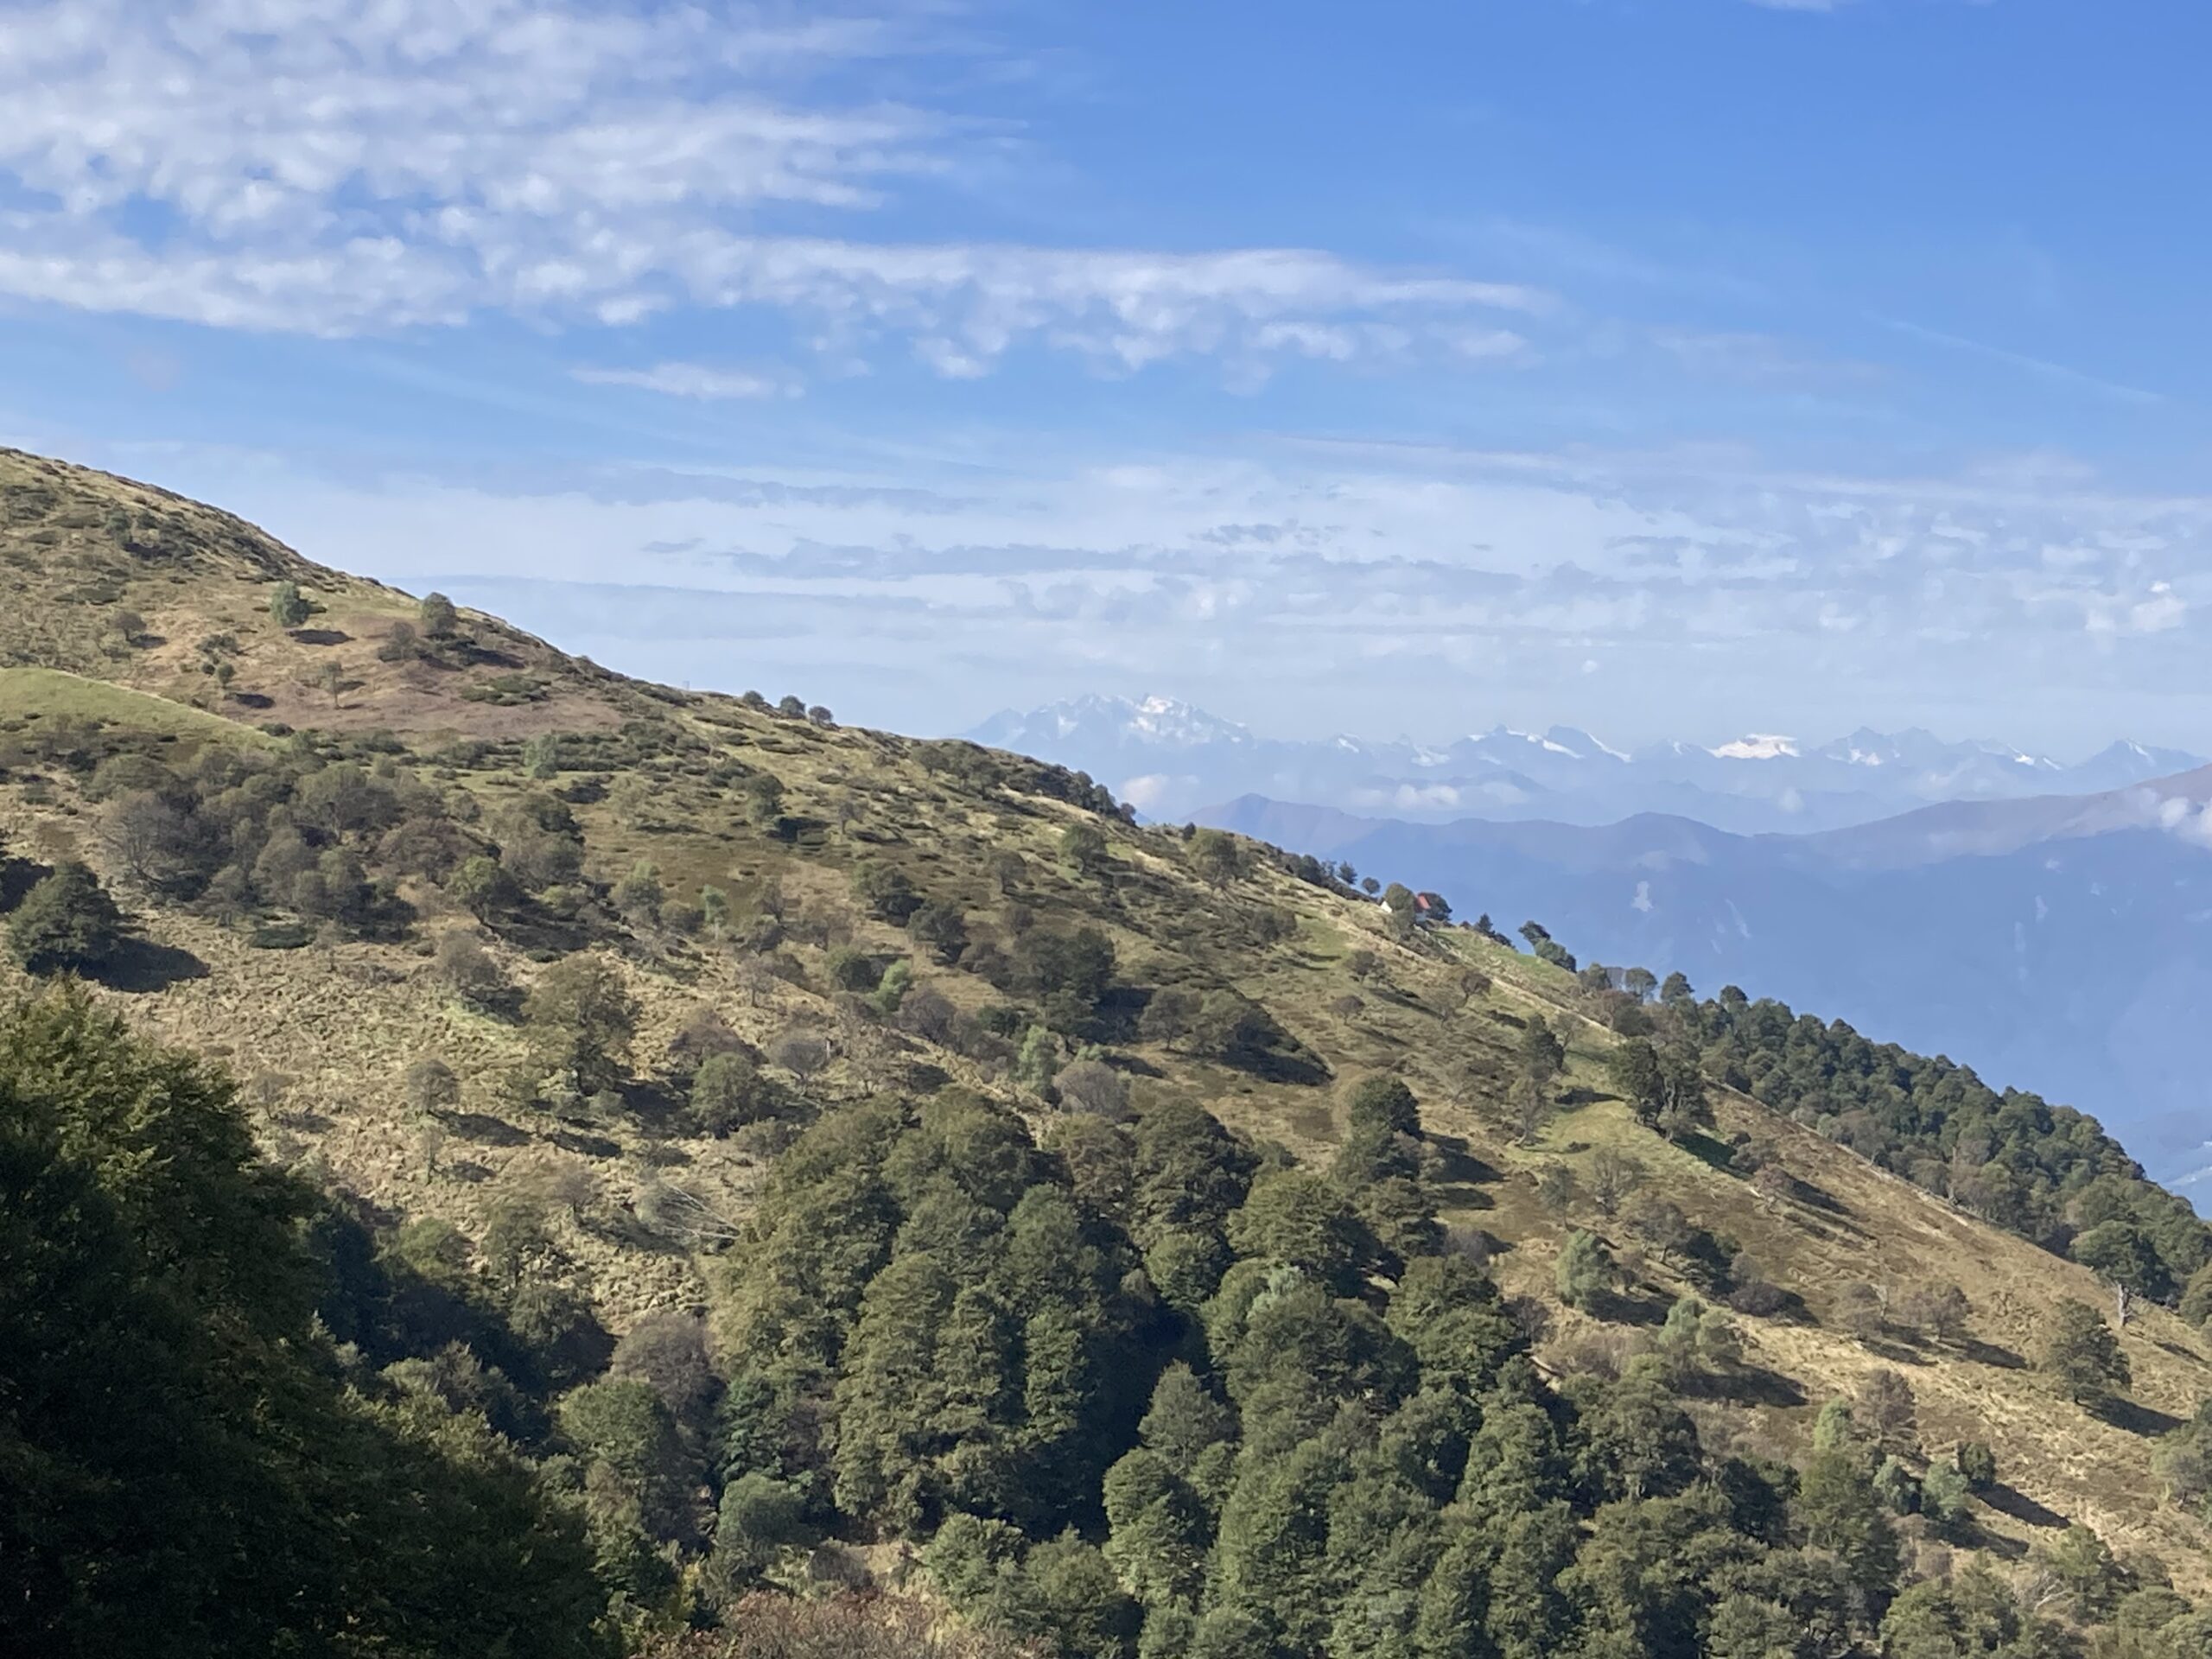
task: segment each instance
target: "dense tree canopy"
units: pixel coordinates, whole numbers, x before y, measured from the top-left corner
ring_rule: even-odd
[[[1663,996],[1662,1018],[1679,1019],[1683,1044],[1697,1051],[1705,1073],[1815,1128],[1873,1161],[2053,1250],[2073,1255],[2133,1294],[2169,1300],[2212,1258],[2212,1232],[2183,1200],[2146,1180],[2142,1170],[2092,1117],[2018,1090],[1993,1091],[1968,1068],[1872,1042],[1841,1021],[1824,1022],[1770,1000],[1751,1001],[1731,987],[1718,1001],[1691,1004],[1685,982],[1679,999]]]
[[[1389,1185],[1427,1210],[1421,1173],[1388,1152],[1421,1134],[1418,1099],[1387,1076],[1346,1090],[1347,1143],[1370,1147],[1322,1173],[1259,1160],[1203,1110],[1163,1103],[1125,1122],[1084,1121],[1085,1160],[1122,1146],[1110,1185],[1080,1185],[1002,1109],[953,1090],[915,1108],[879,1103],[833,1111],[787,1153],[725,1281],[723,1325],[749,1414],[724,1464],[812,1494],[806,1519],[830,1529],[930,1540],[923,1560],[957,1606],[1062,1656],[1525,1656],[1578,1652],[1694,1656],[1808,1624],[1869,1644],[1898,1575],[1897,1545],[1867,1449],[1844,1446],[1796,1479],[1708,1457],[1671,1390],[1679,1370],[1734,1363],[1726,1318],[1689,1302],[1676,1354],[1555,1393],[1529,1364],[1525,1338],[1486,1272],[1430,1232],[1381,1236],[1372,1195]],[[1611,1268],[1592,1239],[1573,1294],[1603,1294]]]
[[[380,1386],[349,1386],[327,1338],[315,1327],[319,1274],[301,1234],[313,1196],[258,1163],[227,1084],[194,1062],[138,1041],[73,991],[0,1010],[0,1649],[40,1655],[179,1656],[282,1652],[459,1656],[502,1650],[579,1655],[600,1652],[600,1594],[579,1530],[537,1496],[526,1469],[484,1418]]]

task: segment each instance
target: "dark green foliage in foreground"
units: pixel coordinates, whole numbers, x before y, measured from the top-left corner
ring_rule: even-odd
[[[578,1528],[541,1503],[528,1470],[479,1414],[451,1412],[426,1395],[353,1389],[341,1380],[337,1353],[312,1324],[320,1279],[301,1234],[313,1197],[257,1161],[227,1084],[192,1060],[141,1042],[67,990],[0,1011],[0,1650],[29,1655],[181,1656],[285,1652],[377,1656],[599,1653],[602,1602]]]
[[[1419,1135],[1418,1103],[1395,1080],[1369,1080],[1347,1093],[1346,1119],[1366,1148],[1324,1173],[1262,1162],[1199,1109],[1163,1103],[1126,1125],[1086,1118],[1079,1137],[1040,1151],[1017,1117],[953,1090],[921,1107],[856,1105],[823,1117],[785,1155],[725,1281],[724,1327],[734,1363],[723,1478],[810,1497],[806,1522],[848,1537],[910,1537],[956,1606],[1065,1659],[1209,1655],[1214,1659],[1536,1659],[1557,1654],[1690,1656],[1710,1652],[1871,1652],[1899,1575],[1898,1544],[1867,1446],[1834,1446],[1803,1473],[1707,1457],[1657,1357],[1554,1391],[1529,1363],[1524,1338],[1485,1270],[1402,1217],[1433,1211],[1417,1167],[1394,1152]],[[1378,1236],[1373,1192],[1388,1185],[1396,1245]]]
[[[1345,1151],[1325,1173],[1262,1154],[1188,1102],[1059,1122],[1041,1147],[1003,1106],[952,1088],[924,1103],[870,1100],[824,1115],[785,1153],[724,1279],[718,1351],[696,1318],[674,1310],[639,1321],[612,1355],[559,1289],[559,1253],[530,1208],[502,1207],[475,1243],[423,1218],[381,1242],[351,1212],[259,1165],[220,1078],[127,1033],[67,988],[0,1014],[0,1651],[64,1655],[603,1653],[615,1622],[679,1651],[780,1651],[781,1606],[747,1594],[821,1540],[911,1539],[935,1585],[969,1618],[1055,1659],[1510,1659],[2068,1652],[2064,1633],[1971,1575],[1900,1593],[1899,1467],[1840,1410],[1826,1413],[1802,1471],[1710,1455],[1675,1395],[1684,1363],[1664,1342],[1613,1376],[1545,1382],[1489,1274],[1446,1244],[1422,1173],[1421,1104],[1400,1081],[1370,1077],[1345,1091]],[[2081,1620],[2196,1631],[2177,1597],[2149,1602],[2087,1533],[2051,1553]],[[1931,1530],[1970,1537],[1972,1481],[1994,1473],[1965,1450],[1917,1487]],[[2205,1460],[2177,1435],[2164,1471],[2183,1500]],[[517,1448],[552,1449],[556,1497]],[[675,1632],[721,1619],[703,1649]]]
[[[2074,1637],[1982,1575],[1900,1591],[1905,1553],[1895,1516],[1918,1501],[1928,1532],[1969,1542],[1974,1488],[1996,1478],[1985,1448],[1970,1446],[1919,1482],[1839,1404],[1824,1413],[1802,1468],[1711,1455],[1675,1392],[1692,1370],[1736,1363],[1727,1321],[1686,1298],[1656,1347],[1611,1375],[1546,1383],[1487,1271],[1445,1246],[1421,1174],[1419,1101],[1387,1077],[1345,1090],[1344,1147],[1326,1173],[1262,1156],[1189,1103],[1160,1103],[1126,1123],[1087,1116],[1037,1147],[1012,1114],[954,1090],[920,1108],[876,1102],[825,1116],[788,1152],[725,1281],[724,1327],[737,1369],[724,1419],[724,1505],[772,1513],[775,1532],[914,1540],[925,1570],[963,1613],[1058,1659],[1676,1659],[2079,1653]],[[2166,1473],[2185,1502],[2212,1488],[2211,1460],[2177,1435]],[[1602,1305],[1618,1270],[1587,1234],[1569,1294]],[[2197,1616],[2164,1592],[2137,1609],[2164,1643]],[[2075,1609],[2090,1624],[2119,1618],[2108,1585]]]

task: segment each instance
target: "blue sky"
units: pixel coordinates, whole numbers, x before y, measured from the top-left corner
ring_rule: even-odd
[[[1283,735],[1576,722],[1621,741],[1916,723],[2069,752],[2126,735],[2202,748],[2211,742],[2207,380],[2202,6],[2054,0],[1497,0],[1484,4],[919,4],[879,9],[527,6],[499,0],[0,4],[0,439],[143,475],[254,516],[314,557],[487,606],[613,665],[700,685],[798,691],[853,719],[924,731],[1079,691],[1167,692]]]

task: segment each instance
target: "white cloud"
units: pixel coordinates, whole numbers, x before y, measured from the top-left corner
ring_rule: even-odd
[[[621,326],[681,306],[772,308],[841,359],[891,336],[948,376],[980,374],[1020,345],[1071,352],[1112,372],[1199,353],[1250,365],[1286,357],[1393,360],[1512,356],[1523,342],[1480,314],[1540,315],[1548,296],[1522,287],[1374,269],[1313,251],[1265,248],[1188,252],[889,243],[793,231],[779,220],[861,219],[902,186],[961,172],[974,129],[940,113],[880,102],[819,108],[811,77],[875,55],[925,52],[927,43],[890,25],[852,18],[787,24],[743,9],[652,8],[639,13],[521,0],[61,0],[0,15],[0,292],[21,299],[227,327],[334,335],[458,324],[486,310]]]
[[[2026,469],[1964,478],[1800,477],[1723,454],[1479,454],[1338,444],[1275,445],[1243,456],[1142,454],[1010,463],[1019,447],[981,433],[935,461],[903,445],[839,470],[762,464],[738,472],[571,467],[540,483],[458,487],[416,477],[346,485],[131,452],[99,460],[242,510],[317,557],[413,587],[448,586],[619,667],[708,684],[779,662],[795,683],[817,664],[824,702],[896,725],[957,727],[988,712],[962,699],[1025,703],[1091,689],[1173,679],[1198,700],[1319,729],[1478,721],[1545,686],[1541,720],[1640,728],[1628,735],[1802,728],[1859,718],[1905,718],[1933,708],[1960,726],[2029,729],[2039,744],[2088,741],[2141,720],[2140,686],[2168,683],[2159,741],[2212,723],[2212,696],[2190,690],[2199,647],[2183,576],[2160,588],[2143,568],[2190,571],[2212,547],[2212,501],[2105,494],[2072,469]],[[2114,650],[2082,650],[2084,615],[2112,617]],[[2042,556],[2053,545],[2082,550],[2056,568]]]
[[[2185,619],[2188,608],[2187,601],[2173,592],[2169,583],[2158,581],[2152,585],[2151,596],[2130,607],[2128,614],[2134,632],[2140,633],[2162,632],[2181,626]]]
[[[2100,594],[2090,597],[2086,607],[2085,626],[2090,633],[2109,639],[2117,636],[2159,634],[2184,626],[2189,610],[2188,601],[2164,580],[2152,582],[2145,597],[2133,601]]]
[[[2212,847],[2212,804],[2179,796],[2162,797],[2148,787],[2130,791],[2124,800],[2130,820],[2158,829],[2189,842]]]
[[[569,377],[583,384],[634,388],[681,398],[705,401],[766,398],[797,394],[797,386],[775,375],[683,362],[663,362],[646,369],[574,368]]]
[[[1124,780],[1115,791],[1118,798],[1142,810],[1150,810],[1179,785],[1187,786],[1198,781],[1191,778],[1178,779],[1166,774],[1153,773],[1133,777]]]

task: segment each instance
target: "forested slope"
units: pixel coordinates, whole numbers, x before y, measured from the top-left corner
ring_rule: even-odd
[[[2194,1654],[2202,1567],[2203,1230],[2085,1120],[1769,1006],[1522,954],[1405,893],[1227,835],[1134,826],[1087,778],[1007,754],[848,729],[804,699],[719,698],[626,681],[482,617],[319,569],[232,518],[60,463],[0,456],[0,812],[14,976],[85,975],[96,1005],[220,1065],[276,1183],[320,1325],[283,1338],[305,1389],[349,1423],[404,1423],[526,1476],[512,1521],[588,1542],[573,1637],[716,1653],[753,1640],[857,1642],[757,1593],[868,1583],[919,1597],[852,1616],[891,1626],[952,1617],[1066,1654],[1345,1655],[1949,1652]],[[476,1626],[410,1614],[398,1651],[475,1651]],[[381,1593],[372,1560],[299,1580],[318,1602]],[[11,1444],[37,1449],[71,1431],[53,1404],[18,1416]],[[52,1102],[65,1141],[94,1090]],[[172,1597],[214,1593],[175,1561]],[[448,1477],[389,1463],[401,1489]],[[20,1021],[92,1020],[42,1002]],[[35,1601],[54,1630],[86,1612]]]

